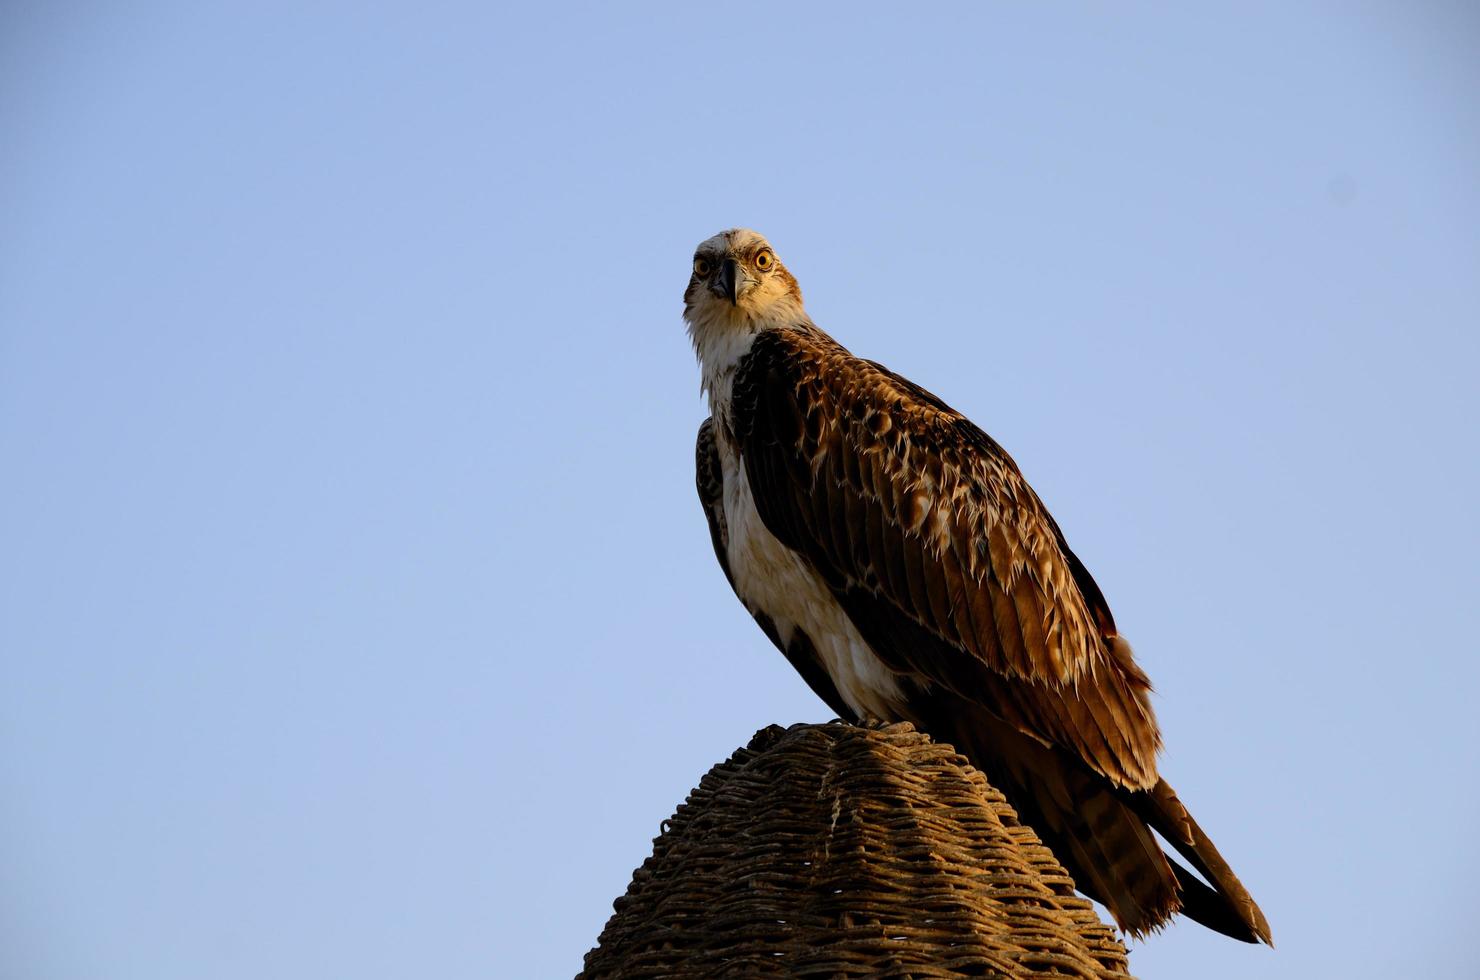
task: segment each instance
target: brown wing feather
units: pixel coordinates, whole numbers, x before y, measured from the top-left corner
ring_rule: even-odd
[[[1104,598],[1006,452],[976,426],[928,392],[873,363],[854,358],[820,332],[774,331],[760,335],[735,378],[733,422],[760,515],[773,534],[812,562],[855,616],[863,597],[886,605],[942,644],[896,643],[879,652],[893,667],[946,687],[986,708],[1035,739],[1067,750],[1118,785],[1142,789],[1156,784],[1155,756],[1160,743],[1144,673],[1112,647],[1119,642]]]
[[[728,560],[728,527],[723,505],[723,472],[715,441],[713,418],[706,418],[699,427],[696,443],[696,487],[709,529],[714,552],[726,579],[733,589],[734,583]]]

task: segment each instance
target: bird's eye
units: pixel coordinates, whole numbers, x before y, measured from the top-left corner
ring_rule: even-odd
[[[707,276],[710,272],[712,268],[711,263],[704,259],[696,257],[693,264],[694,273],[701,278]]]
[[[774,255],[768,250],[763,250],[756,255],[754,262],[757,268],[764,271],[769,269],[774,263]]]

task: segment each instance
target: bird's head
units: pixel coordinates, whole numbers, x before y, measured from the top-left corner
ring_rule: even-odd
[[[796,280],[782,264],[769,243],[762,235],[748,229],[730,229],[707,239],[698,246],[693,257],[692,272],[685,295],[685,318],[693,327],[703,325],[717,328],[754,329],[769,322],[794,319],[802,315],[802,296]]]

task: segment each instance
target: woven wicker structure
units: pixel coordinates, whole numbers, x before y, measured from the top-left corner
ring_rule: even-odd
[[[1085,899],[1078,897],[1067,874],[1004,800],[962,756],[904,724],[870,729],[835,723],[762,729],[748,746],[711,770],[669,821],[585,961],[584,980],[750,977],[860,978],[869,977],[1128,978],[1126,950]]]

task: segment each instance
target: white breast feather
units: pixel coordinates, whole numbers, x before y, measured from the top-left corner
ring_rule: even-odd
[[[723,436],[717,440],[722,464],[725,512],[728,529],[728,560],[737,593],[751,611],[763,613],[774,623],[783,644],[788,644],[798,628],[810,638],[840,696],[860,716],[885,720],[897,719],[904,699],[897,676],[884,665],[867,644],[820,576],[796,553],[781,543],[764,525],[756,509],[748,481],[734,447]],[[728,409],[732,372],[717,372],[716,383],[709,391],[716,415]]]

